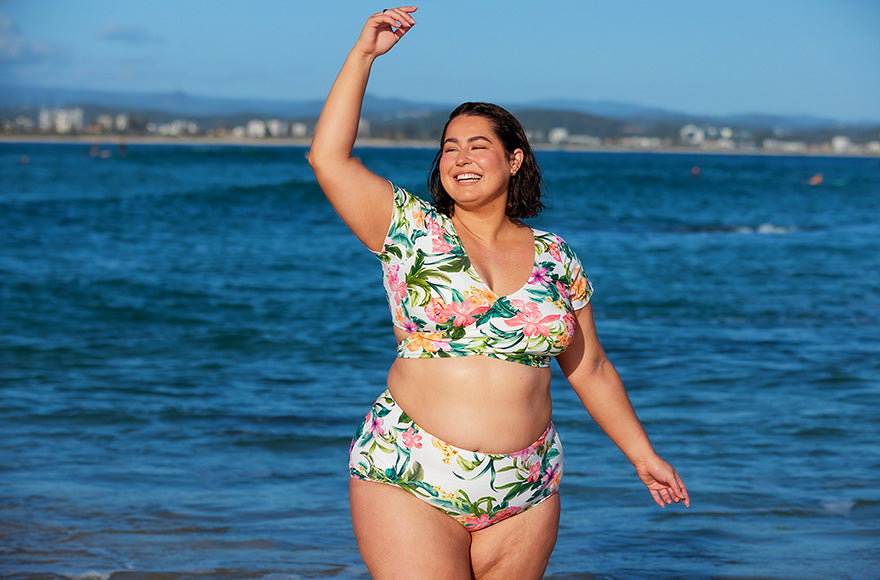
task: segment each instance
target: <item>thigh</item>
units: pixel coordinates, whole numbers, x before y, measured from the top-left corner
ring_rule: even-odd
[[[444,513],[399,488],[388,484],[350,479],[350,498],[353,527],[361,555],[373,579],[380,580],[401,578],[438,579],[471,579],[469,551],[470,535],[463,526]]]
[[[471,557],[474,576],[477,580],[510,579],[524,580],[541,578],[545,570],[557,538],[560,510],[560,502],[558,493],[549,497],[537,505],[523,512],[483,529],[472,533]]]

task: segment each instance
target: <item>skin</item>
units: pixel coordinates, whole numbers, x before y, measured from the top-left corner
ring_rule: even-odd
[[[389,485],[353,479],[350,483],[352,521],[361,554],[373,578],[520,578],[541,578],[557,538],[560,498],[555,495],[529,510],[484,529],[472,533],[446,515],[404,491]],[[397,403],[424,429],[458,447],[484,452],[503,453],[524,449],[542,434],[551,418],[550,371],[482,356],[435,359],[396,359],[389,372],[388,386]],[[508,219],[505,212],[510,177],[522,165],[522,150],[506,151],[486,119],[463,115],[451,121],[442,139],[441,182],[454,202],[453,224],[476,271],[497,296],[513,293],[527,282],[534,260],[534,241],[531,229]],[[393,192],[389,183],[363,166],[352,154],[362,102],[373,61],[390,50],[415,24],[415,7],[400,7],[370,16],[328,96],[313,139],[309,161],[328,200],[357,237],[371,250],[381,250],[391,219]],[[590,415],[633,464],[639,477],[660,507],[680,501],[689,506],[687,491],[676,471],[656,454],[634,411],[615,368],[608,359],[597,337],[590,304],[576,312],[577,326],[571,346],[556,360]],[[406,337],[405,331],[394,329],[398,341]],[[493,413],[485,413],[489,401]]]

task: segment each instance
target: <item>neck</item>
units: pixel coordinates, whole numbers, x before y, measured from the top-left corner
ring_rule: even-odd
[[[483,240],[496,240],[517,229],[521,225],[507,217],[507,195],[493,200],[487,204],[465,208],[456,204],[451,218],[456,227],[464,230],[473,237]]]
[[[491,242],[505,239],[509,235],[520,228],[521,224],[512,221],[503,213],[485,213],[465,212],[460,210],[455,212],[452,218],[453,222],[460,234],[465,233],[468,237],[479,240]]]

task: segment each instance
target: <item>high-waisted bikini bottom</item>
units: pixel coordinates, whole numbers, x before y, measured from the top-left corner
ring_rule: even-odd
[[[464,450],[448,444],[420,428],[396,403],[387,389],[379,397],[357,430],[350,451],[350,474],[354,478],[396,485],[451,516],[471,531],[479,530],[536,505],[557,492],[563,469],[563,458],[561,442],[552,421],[539,439],[523,450],[504,454],[490,454]]]

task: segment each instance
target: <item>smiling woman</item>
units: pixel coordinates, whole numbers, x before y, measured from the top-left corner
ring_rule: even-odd
[[[414,27],[415,6],[384,10],[369,18],[328,95],[308,158],[322,189],[342,219],[379,259],[399,349],[383,390],[355,432],[349,457],[351,517],[362,557],[374,578],[541,578],[557,538],[560,505],[558,491],[564,463],[560,438],[551,419],[550,360],[553,356],[592,417],[629,458],[658,505],[689,501],[685,486],[674,469],[654,452],[617,374],[597,339],[590,301],[593,289],[575,252],[560,236],[528,227],[520,220],[537,215],[543,207],[541,174],[521,124],[500,106],[467,102],[451,112],[430,172],[431,205],[368,170],[352,154],[365,92],[374,60],[387,52]]]

